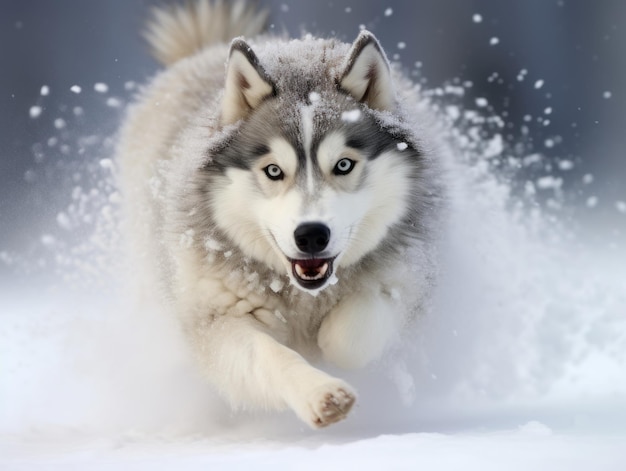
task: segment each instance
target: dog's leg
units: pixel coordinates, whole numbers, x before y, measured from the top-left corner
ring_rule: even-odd
[[[210,378],[227,398],[235,404],[279,409],[288,406],[305,422],[313,428],[323,427],[345,418],[355,401],[355,394],[348,384],[313,367],[299,354],[280,343],[264,331],[262,324],[251,316],[233,317],[226,315],[216,319],[208,326],[192,329],[203,365]]]
[[[363,367],[380,356],[397,333],[400,322],[398,314],[398,307],[391,298],[380,293],[358,293],[342,301],[325,317],[318,334],[318,344],[326,360],[343,368],[358,368]]]

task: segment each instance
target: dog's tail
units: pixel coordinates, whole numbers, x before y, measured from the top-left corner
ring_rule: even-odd
[[[169,65],[183,58],[191,55],[213,44],[228,42],[235,37],[240,36],[252,37],[264,31],[267,25],[268,11],[258,9],[245,0],[193,0],[181,5],[159,7],[154,9],[144,34],[156,59],[165,65]]]

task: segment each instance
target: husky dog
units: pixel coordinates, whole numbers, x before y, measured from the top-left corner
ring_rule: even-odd
[[[429,292],[433,271],[433,242],[441,195],[440,179],[416,90],[388,61],[375,36],[363,30],[352,45],[333,39],[305,38],[291,41],[260,35],[267,15],[239,1],[231,4],[198,0],[190,5],[156,10],[147,35],[157,58],[167,66],[142,92],[130,110],[120,136],[118,163],[133,251],[147,269],[139,275],[151,296],[165,296],[178,316],[204,374],[234,407],[278,409],[289,407],[310,427],[322,427],[347,417],[357,395],[348,384],[310,364],[321,359],[342,368],[360,368],[379,358],[393,343]]]

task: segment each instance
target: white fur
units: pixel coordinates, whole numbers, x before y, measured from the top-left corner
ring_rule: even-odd
[[[343,368],[362,368],[382,355],[397,332],[399,321],[399,316],[393,315],[401,311],[397,303],[390,297],[380,292],[358,292],[340,302],[323,321],[318,336],[318,344],[321,349],[326,360]]]
[[[232,124],[246,117],[249,112],[257,107],[263,99],[272,93],[272,86],[264,80],[246,58],[243,53],[238,50],[232,50],[228,63],[225,83],[224,96],[222,103],[222,110],[221,121],[222,125],[227,125]],[[241,86],[244,82],[246,86]]]
[[[347,74],[343,77],[340,83],[343,88],[348,91],[360,101],[366,102],[371,108],[383,111],[393,110],[394,100],[394,95],[389,67],[387,60],[374,37],[368,32],[362,32],[360,36],[355,43],[352,53],[359,52]],[[372,40],[359,50],[361,42],[367,39]]]
[[[145,32],[145,36],[151,45],[153,54],[162,64],[169,65],[202,50],[204,47],[221,42],[227,42],[235,36],[254,36],[263,30],[268,16],[268,10],[257,11],[248,7],[245,1],[237,0],[230,2],[222,0],[195,0],[195,2],[187,2],[185,6],[181,5],[176,5],[169,8],[156,8]]]

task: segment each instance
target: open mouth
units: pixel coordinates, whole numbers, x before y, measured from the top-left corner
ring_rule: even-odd
[[[325,284],[332,274],[333,270],[333,264],[334,258],[313,258],[309,259],[302,259],[298,260],[290,259],[293,275],[298,283],[305,289],[315,289],[319,288]]]

